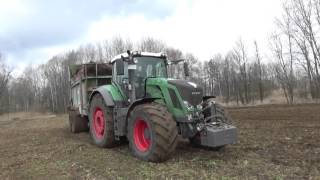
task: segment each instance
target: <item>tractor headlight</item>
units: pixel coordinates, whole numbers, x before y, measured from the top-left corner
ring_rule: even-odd
[[[188,121],[191,121],[193,117],[192,118],[192,114],[188,114],[187,117]]]

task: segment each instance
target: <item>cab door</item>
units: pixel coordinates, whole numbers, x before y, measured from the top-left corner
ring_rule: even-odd
[[[127,88],[128,82],[128,70],[127,65],[128,67],[128,63],[123,61],[124,60],[118,59],[120,60],[116,60],[113,65],[113,82],[119,87],[122,92],[126,97],[128,100],[129,95],[128,86]]]

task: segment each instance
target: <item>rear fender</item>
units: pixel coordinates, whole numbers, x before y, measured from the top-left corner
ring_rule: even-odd
[[[96,89],[91,93],[91,94],[89,98],[89,102],[91,103],[92,98],[97,94],[101,94],[102,98],[103,96],[104,102],[105,102],[107,106],[112,107],[115,105],[115,104],[111,95],[105,88],[101,87],[100,87]]]

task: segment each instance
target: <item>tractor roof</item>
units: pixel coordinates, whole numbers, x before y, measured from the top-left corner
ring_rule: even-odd
[[[160,52],[160,53],[144,52],[132,51],[134,52],[130,52],[134,55],[132,56],[143,56],[152,57],[165,58],[166,56],[165,54]],[[111,62],[112,63],[117,60],[120,59],[121,59],[121,57],[127,58],[129,57],[128,53],[121,53],[123,54],[119,54],[112,59]]]

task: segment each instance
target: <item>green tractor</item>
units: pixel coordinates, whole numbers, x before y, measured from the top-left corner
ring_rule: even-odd
[[[189,139],[191,144],[195,146],[217,149],[236,142],[237,138],[237,129],[231,125],[230,120],[226,115],[222,106],[215,102],[214,96],[203,96],[203,89],[195,83],[189,81],[168,78],[167,69],[171,64],[179,63],[184,60],[169,61],[165,54],[132,51],[128,51],[113,58],[109,63],[92,63],[70,66],[70,81],[71,85],[70,92],[69,121],[71,132],[75,133],[89,130],[94,143],[98,146],[111,148],[117,145],[126,138],[129,142],[129,147],[133,155],[142,160],[156,162],[160,162],[168,159],[177,146],[178,136]],[[189,75],[188,66],[184,62],[185,76]]]

